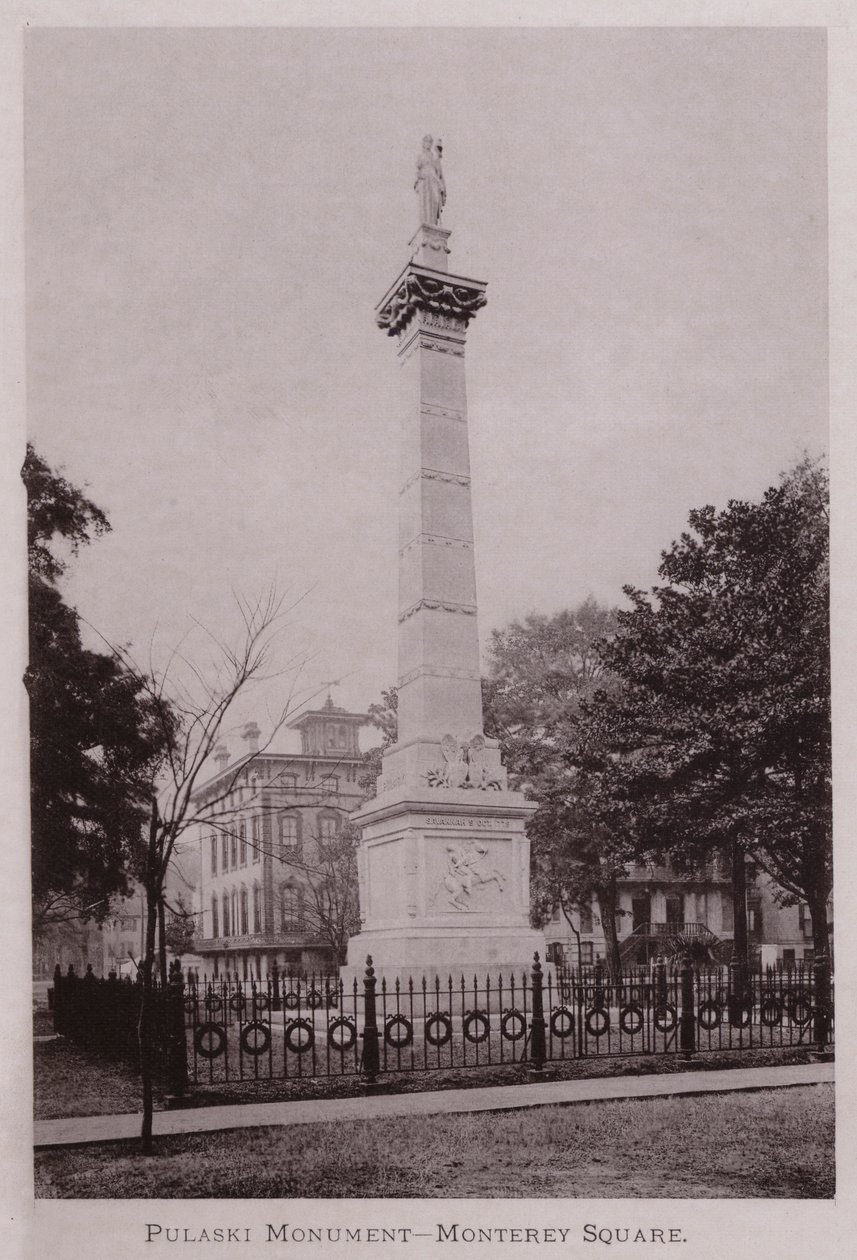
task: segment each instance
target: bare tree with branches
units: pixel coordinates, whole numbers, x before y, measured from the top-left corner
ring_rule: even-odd
[[[142,1137],[143,1153],[152,1153],[153,1087],[153,1007],[158,938],[165,939],[165,889],[168,870],[181,837],[202,823],[227,828],[239,812],[231,794],[249,763],[262,754],[298,706],[296,683],[306,659],[300,653],[280,662],[277,658],[287,617],[300,600],[289,603],[272,588],[254,602],[235,596],[243,628],[237,648],[200,626],[215,651],[208,674],[190,660],[180,647],[174,649],[163,668],[157,668],[150,657],[149,669],[142,670],[126,648],[113,648],[123,665],[137,679],[152,708],[164,749],[159,773],[152,785],[148,830],[135,872],[144,887],[146,902],[145,943],[140,971],[141,991],[139,1030],[143,1106]],[[201,799],[197,793],[203,774],[239,703],[261,686],[269,687],[289,676],[292,680],[284,702],[272,716],[270,734],[264,746],[239,763],[214,794]],[[161,950],[161,982],[166,983],[165,950]]]

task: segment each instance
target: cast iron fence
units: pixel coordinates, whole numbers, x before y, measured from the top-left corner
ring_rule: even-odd
[[[471,975],[390,983],[376,977],[370,958],[363,979],[346,984],[335,976],[277,977],[263,981],[219,980],[185,985],[177,969],[166,993],[157,990],[156,1034],[162,1075],[172,1093],[180,1096],[184,1087],[216,1086],[234,1082],[360,1076],[370,1082],[385,1074],[527,1064],[537,1076],[549,1064],[590,1057],[671,1054],[691,1058],[695,1052],[798,1047],[825,1049],[833,1042],[832,983],[826,959],[806,969],[751,971],[739,965],[701,969],[687,961],[673,968],[662,961],[613,976],[600,967],[544,973],[537,955],[530,971],[504,977]],[[61,976],[55,1001],[56,1030],[95,1046],[102,1041],[130,1050],[130,1016],[137,985],[91,980],[69,982]]]

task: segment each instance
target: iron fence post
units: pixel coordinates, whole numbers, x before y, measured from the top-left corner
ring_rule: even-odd
[[[667,1005],[667,971],[665,959],[659,955],[656,960],[653,967],[653,992],[655,1011],[663,1011]]]
[[[540,1075],[543,1071],[546,1057],[546,1021],[544,1017],[543,996],[543,974],[538,952],[534,956],[531,976],[532,998],[532,1008],[530,1054],[533,1072]]]
[[[680,990],[681,1002],[680,1025],[680,1043],[681,1057],[685,1060],[690,1061],[696,1048],[696,1023],[694,1007],[694,973],[692,961],[689,956],[684,956],[680,972]]]
[[[168,1106],[178,1106],[185,1095],[188,1082],[187,1050],[184,1022],[184,982],[180,963],[176,960],[171,966],[166,996],[167,1005],[168,1075]]]
[[[362,1035],[363,1044],[362,1065],[362,1074],[366,1084],[370,1086],[375,1083],[380,1068],[379,1035],[376,1012],[376,979],[371,955],[368,955],[364,979],[364,1025]]]
[[[813,1041],[816,1052],[823,1053],[829,1040],[831,1007],[830,996],[830,977],[829,962],[823,953],[813,963],[814,1016],[813,1033]]]
[[[49,1002],[49,1009],[53,1009],[54,1025],[54,1032],[58,1034],[63,1034],[62,1019],[63,1015],[62,996],[63,976],[58,962],[55,967],[53,979],[54,983],[53,992],[53,1002]],[[49,989],[49,999],[51,992]]]
[[[593,1006],[599,1010],[603,1009],[604,1003],[604,970],[602,962],[600,960],[595,963],[594,976]]]
[[[272,964],[271,973],[271,978],[273,989],[273,1010],[278,1011],[281,1009],[280,974],[279,967],[276,961]]]
[[[727,1004],[730,1026],[742,1028],[742,1011],[746,997],[747,983],[746,968],[742,962],[734,956],[729,965],[729,980]]]

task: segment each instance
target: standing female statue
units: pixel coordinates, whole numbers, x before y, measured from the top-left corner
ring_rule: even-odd
[[[433,136],[427,135],[423,138],[422,149],[417,158],[417,173],[415,187],[418,197],[420,222],[435,227],[440,221],[442,211],[446,198],[446,191],[441,164],[442,148],[440,140],[435,150]]]

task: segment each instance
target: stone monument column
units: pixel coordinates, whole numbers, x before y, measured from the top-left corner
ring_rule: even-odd
[[[410,259],[376,308],[376,324],[396,341],[402,392],[400,431],[398,666],[398,743],[384,754],[377,795],[352,816],[362,830],[358,859],[362,931],[349,942],[347,977],[360,971],[370,952],[378,975],[388,979],[478,972],[507,974],[528,968],[537,948],[544,958],[544,936],[529,927],[529,842],[523,828],[536,806],[509,790],[497,743],[483,733],[465,370],[465,346],[469,323],[486,302],[484,282],[448,272],[449,230],[439,226],[446,190],[440,163],[440,147],[426,136],[418,162],[416,189],[423,219],[410,243]]]

